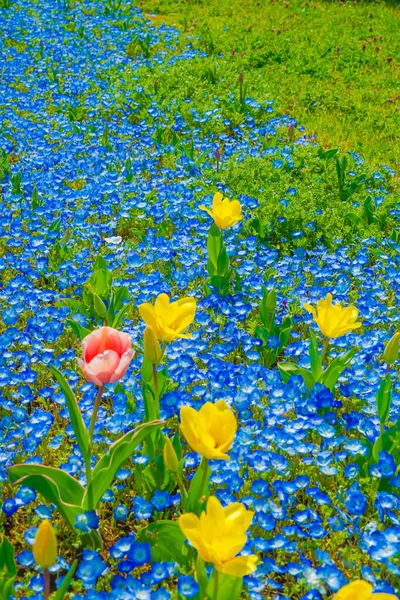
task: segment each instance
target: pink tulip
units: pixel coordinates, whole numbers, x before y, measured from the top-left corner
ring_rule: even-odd
[[[82,369],[83,373],[87,380],[98,386],[102,386],[106,383],[112,383],[116,382],[122,378],[126,372],[134,354],[131,337],[127,334],[107,326],[105,326],[92,332],[83,339],[82,344],[83,360],[78,358],[78,362]]]

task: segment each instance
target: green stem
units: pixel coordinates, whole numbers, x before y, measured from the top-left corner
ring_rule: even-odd
[[[46,600],[49,598],[50,592],[50,574],[48,569],[44,569],[44,600]]]
[[[324,343],[320,359],[321,361],[321,366],[326,356],[330,341],[329,338],[326,338],[324,342]]]
[[[183,510],[185,510],[188,497],[188,494],[183,484],[182,480],[177,472],[173,472],[180,491],[182,506]]]
[[[218,572],[216,568],[214,566],[214,579],[213,600],[217,600],[218,596],[218,587],[219,581]]]
[[[208,459],[204,457],[202,459],[201,467],[203,468],[203,472],[198,495],[196,503],[196,505],[200,502],[203,495],[203,493],[207,477],[208,465]]]
[[[154,382],[155,401],[156,419],[160,419],[159,395],[158,375],[157,374],[157,366],[154,362],[152,365],[153,378]]]
[[[89,443],[91,450],[92,448],[92,442],[95,424],[102,396],[105,388],[104,385],[103,385],[98,388],[98,392],[96,397],[92,415],[90,424],[89,433]]]
[[[94,509],[93,491],[91,484],[92,479],[91,460],[93,452],[93,438],[94,428],[97,416],[98,411],[103,393],[105,388],[104,386],[100,386],[96,397],[92,415],[90,424],[89,433],[89,451],[85,461],[86,478],[86,482],[88,493],[88,509],[89,511]]]

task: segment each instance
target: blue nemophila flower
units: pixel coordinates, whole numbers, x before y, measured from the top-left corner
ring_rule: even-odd
[[[148,520],[152,516],[154,508],[152,504],[141,497],[134,497],[132,504],[132,511],[136,519],[140,519]]]
[[[96,511],[93,510],[76,516],[75,525],[76,528],[86,533],[89,533],[91,529],[98,529],[99,525],[99,518]]]
[[[80,563],[76,572],[76,576],[83,581],[85,587],[89,589],[93,587],[99,577],[109,570],[107,566],[96,551],[84,550],[83,553],[83,559]]]
[[[170,494],[166,491],[162,491],[156,490],[153,495],[151,499],[151,503],[156,509],[160,511],[165,509],[166,508],[171,505],[171,498]]]
[[[178,591],[183,597],[188,598],[194,598],[199,591],[199,585],[193,577],[180,575],[178,578]]]
[[[113,511],[114,519],[117,521],[122,521],[122,522],[126,521],[126,519],[129,513],[129,509],[123,505],[118,505]]]
[[[358,516],[364,514],[367,506],[367,499],[365,495],[361,492],[359,483],[354,481],[350,488],[346,491],[344,502],[347,510],[349,514]]]
[[[143,542],[133,542],[130,548],[127,552],[127,557],[132,563],[134,567],[137,567],[150,562],[151,558],[150,549],[150,544]]]

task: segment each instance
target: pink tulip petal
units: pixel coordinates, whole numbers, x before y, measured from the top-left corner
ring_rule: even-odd
[[[82,370],[82,372],[87,381],[91,382],[98,386],[102,386],[102,383],[96,376],[94,372],[90,369],[89,365],[82,360],[81,359],[77,359],[80,366]]]
[[[93,360],[87,365],[94,374],[97,379],[102,383],[109,383],[113,374],[114,374],[120,362],[120,357],[115,351],[111,350],[105,350],[104,354],[99,354],[93,358]]]
[[[113,374],[110,379],[110,383],[113,383],[121,379],[125,374],[134,355],[134,350],[131,348],[123,354],[121,358],[118,366]]]
[[[131,337],[127,334],[107,326],[108,327],[102,327],[85,337],[82,343],[83,356],[85,361],[89,364],[98,354],[102,354],[107,350],[113,350],[121,357],[132,345]]]

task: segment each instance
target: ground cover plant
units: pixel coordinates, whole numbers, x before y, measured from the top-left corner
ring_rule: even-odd
[[[399,134],[391,125],[378,137],[376,157],[385,156],[386,164],[378,168],[363,159],[364,142],[350,152],[333,136],[324,144],[289,114],[279,111],[256,74],[228,49],[228,36],[216,53],[206,31],[146,15],[137,5],[117,0],[55,3],[30,1],[0,3],[2,72],[1,77],[0,181],[1,275],[0,467],[2,507],[0,538],[0,596],[6,598],[170,599],[360,599],[394,600],[400,592],[400,405],[398,367],[399,343],[399,200],[393,156],[386,145]],[[371,3],[368,8],[383,19],[394,8]],[[373,63],[385,82],[391,79]]]

